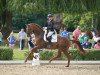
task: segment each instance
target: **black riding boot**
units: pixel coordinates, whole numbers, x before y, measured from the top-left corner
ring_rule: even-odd
[[[50,48],[52,46],[51,37],[51,36],[47,38],[48,42],[49,43],[47,43]]]

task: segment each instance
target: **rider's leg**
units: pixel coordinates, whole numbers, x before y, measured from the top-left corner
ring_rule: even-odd
[[[49,30],[47,30],[46,39],[47,39],[50,44],[51,42],[52,36],[54,32]]]
[[[47,35],[47,38],[53,35],[54,31],[49,31]]]
[[[47,39],[50,44],[51,42],[51,37],[50,35]]]
[[[49,32],[49,30],[47,30],[46,36],[46,40],[48,37],[47,36]]]

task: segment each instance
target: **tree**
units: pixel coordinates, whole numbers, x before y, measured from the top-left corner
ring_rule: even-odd
[[[12,23],[11,25],[12,21],[12,14],[9,9],[7,9],[8,4],[9,6],[9,0],[0,0],[0,19],[1,19],[0,23],[0,27],[3,34],[5,40],[7,38],[12,29]]]
[[[69,32],[70,30],[71,32],[75,30],[74,29],[78,26],[81,19],[81,16],[77,14],[74,15],[70,14],[63,14],[64,18],[63,22],[67,27]]]
[[[40,12],[51,13],[49,12],[58,13],[66,12],[69,13],[81,13],[89,11],[95,12],[96,10],[96,12],[99,11],[100,7],[100,0],[10,0],[11,2],[10,3],[12,7],[11,8],[11,9],[16,10],[18,10],[18,13],[20,11],[22,13],[26,13],[24,12],[29,13]]]
[[[1,23],[0,21],[2,29],[3,30],[5,31],[3,31],[3,33],[7,31],[6,35],[7,34],[5,37],[5,39],[11,30],[13,28],[11,27],[12,25],[11,26],[12,18],[12,14],[14,13],[27,14],[31,14],[40,12],[45,13],[65,13],[63,12],[70,13],[81,13],[90,11],[93,12],[99,12],[100,10],[100,0],[0,0],[0,11]],[[3,29],[5,29],[5,28],[9,30],[8,31],[6,30]]]
[[[21,29],[21,28],[25,28],[25,24],[34,23],[36,23],[42,26],[42,27],[45,26],[45,25],[47,21],[47,14],[41,13],[38,13],[34,14],[23,15],[19,14],[14,14],[12,20],[12,25],[13,23],[12,27],[13,25],[13,30],[16,31],[17,29],[17,31]]]

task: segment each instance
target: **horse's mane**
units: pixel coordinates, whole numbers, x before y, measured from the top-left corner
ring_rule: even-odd
[[[42,27],[39,25],[35,23],[31,23],[32,25],[36,25],[37,27],[43,31]]]

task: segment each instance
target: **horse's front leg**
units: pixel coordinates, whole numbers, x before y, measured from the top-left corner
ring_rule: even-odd
[[[39,49],[40,48],[40,46],[37,46],[33,48],[33,49],[30,51],[29,55],[26,57],[25,62],[27,62],[27,60],[29,59],[30,56],[33,55],[34,52],[37,52],[37,49]],[[34,56],[33,57],[34,57]]]

